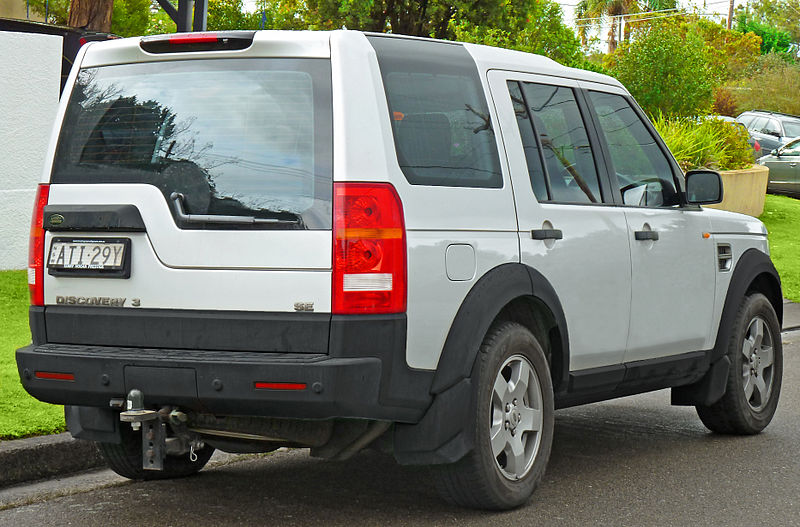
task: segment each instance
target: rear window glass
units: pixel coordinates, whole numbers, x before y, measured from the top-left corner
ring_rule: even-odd
[[[800,136],[800,122],[788,121],[783,121],[784,128],[786,137],[796,137]]]
[[[383,37],[370,37],[370,42],[376,50],[389,108],[398,162],[410,184],[442,186],[498,188],[503,186],[493,125],[474,61],[462,45]]]
[[[175,192],[182,193],[184,213],[194,215],[239,216],[285,221],[278,223],[253,223],[251,227],[329,229],[331,224],[332,144],[330,62],[323,59],[222,59],[159,62],[108,66],[81,70],[71,96],[56,153],[52,179],[53,183],[146,183],[160,188],[174,216],[176,212],[170,196]],[[246,224],[193,223],[182,227],[241,228]]]

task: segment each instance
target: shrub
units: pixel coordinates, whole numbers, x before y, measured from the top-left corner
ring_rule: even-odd
[[[743,168],[752,165],[752,151],[748,141],[748,135],[745,129],[737,124],[713,118],[697,120],[684,118],[670,119],[661,114],[653,118],[653,124],[684,171],[696,168],[708,168],[718,170],[729,170]]]
[[[696,32],[688,31],[680,21],[660,21],[649,26],[637,28],[630,43],[623,43],[611,57],[608,64],[611,73],[619,79],[650,115],[664,114],[673,117],[692,116],[707,112],[711,108],[716,75],[704,40]]]
[[[783,62],[776,57],[770,66],[744,79],[736,86],[731,89],[739,110],[761,109],[800,115],[800,99],[797,95],[800,91],[800,67]]]
[[[726,87],[720,87],[714,90],[714,101],[712,107],[713,113],[720,115],[735,117],[739,113],[737,107],[736,101],[730,89]]]

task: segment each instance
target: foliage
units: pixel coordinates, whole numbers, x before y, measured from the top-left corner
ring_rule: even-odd
[[[150,22],[150,0],[114,0],[111,32],[121,36],[136,36],[145,34]],[[67,25],[70,4],[70,0],[29,0],[29,4],[32,11],[42,16],[47,12],[47,22],[60,25]]]
[[[149,25],[150,5],[150,0],[114,0],[111,29],[111,33],[125,37],[144,35]]]
[[[721,115],[734,117],[738,115],[739,111],[734,97],[729,88],[725,87],[720,87],[714,90],[714,99],[712,107],[712,112],[717,115]]]
[[[782,31],[765,23],[747,18],[747,13],[742,12],[737,20],[736,29],[742,33],[753,33],[762,38],[761,49],[762,54],[773,52],[785,52],[789,50],[791,42],[791,36],[789,32]]]
[[[10,439],[35,435],[58,433],[64,431],[65,427],[62,407],[39,402],[27,394],[20,383],[15,358],[15,350],[31,341],[28,325],[28,300],[26,271],[0,271],[0,348],[0,439]]]
[[[67,25],[70,0],[27,0],[31,11],[41,16],[47,16],[46,22],[52,24]]]
[[[248,13],[243,10],[244,6],[242,0],[209,0],[207,15],[207,30],[260,29],[261,17],[260,13]]]
[[[528,13],[517,16],[513,13],[506,13],[505,19],[500,21],[501,27],[490,27],[486,25],[476,25],[467,21],[451,21],[449,30],[453,33],[455,40],[494,46],[544,55],[563,64],[570,66],[582,65],[585,61],[580,51],[580,43],[571,29],[564,25],[560,6],[549,0],[531,3]]]
[[[784,297],[795,302],[800,302],[800,239],[797,235],[797,220],[800,216],[800,200],[782,196],[767,195],[764,210],[759,219],[766,224],[769,234],[769,242],[771,258],[781,278]]]
[[[631,42],[622,44],[610,58],[607,65],[612,75],[616,76],[628,89],[648,114],[655,115],[660,113],[669,116],[694,116],[708,111],[711,107],[716,76],[710,55],[702,37],[693,31],[687,31],[684,23],[668,19],[635,29]]]
[[[724,25],[695,16],[686,18],[685,31],[690,32],[696,32],[704,40],[711,65],[719,82],[741,77],[746,70],[754,65],[760,55],[761,38],[753,33],[743,33],[738,31],[728,30]]]
[[[641,3],[637,0],[580,0],[575,9],[575,18],[581,22],[578,26],[578,35],[583,45],[587,44],[587,30],[593,26],[599,28],[605,25],[609,27],[608,38],[608,52],[613,53],[617,48],[619,37],[617,33],[619,24],[617,18],[641,11]]]
[[[800,43],[800,0],[749,0],[746,5],[737,7],[736,16],[737,20],[744,16],[745,20],[753,20],[780,31],[789,33],[791,43]]]
[[[797,95],[800,91],[800,66],[779,62],[765,67],[742,80],[737,86],[733,87],[732,91],[739,110],[761,109],[800,115],[800,99]]]
[[[737,124],[713,118],[699,120],[683,118],[671,119],[659,114],[653,120],[654,125],[683,170],[705,167],[717,170],[727,170],[743,168],[753,164],[752,151],[748,141],[748,133],[743,127]]]

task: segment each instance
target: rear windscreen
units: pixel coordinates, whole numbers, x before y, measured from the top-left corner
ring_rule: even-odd
[[[56,183],[146,183],[160,188],[173,215],[177,215],[171,195],[181,193],[184,213],[193,215],[240,216],[283,221],[276,223],[254,223],[249,227],[327,229],[331,226],[332,144],[330,61],[323,59],[218,59],[144,63],[81,69],[72,92],[56,152],[51,182]],[[240,228],[247,225],[192,222],[181,227]]]

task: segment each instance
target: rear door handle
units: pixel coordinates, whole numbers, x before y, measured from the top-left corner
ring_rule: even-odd
[[[563,234],[561,230],[557,229],[535,229],[531,231],[531,235],[532,239],[537,240],[546,240],[550,239],[555,240],[559,240],[563,238]]]
[[[658,232],[647,230],[649,231],[635,231],[635,239],[641,241],[649,240],[654,241],[658,240],[659,238]]]

